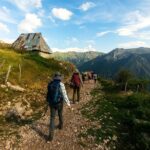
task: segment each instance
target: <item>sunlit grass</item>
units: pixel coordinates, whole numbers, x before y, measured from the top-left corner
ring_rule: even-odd
[[[123,150],[127,150],[131,149],[135,150],[140,149],[148,150],[150,147],[149,136],[150,138],[150,109],[149,111],[150,105],[150,93],[140,92],[138,93],[136,92],[129,95],[127,94],[121,94],[120,90],[115,86],[112,81],[106,80],[101,80],[101,85],[102,89],[98,88],[92,91],[93,99],[87,104],[83,106],[82,113],[85,117],[89,119],[94,125],[89,126],[86,130],[79,135],[85,138],[89,136],[94,137],[95,143],[100,144],[105,144],[112,149]]]

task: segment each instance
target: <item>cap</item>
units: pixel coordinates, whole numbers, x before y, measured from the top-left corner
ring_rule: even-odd
[[[54,79],[57,80],[61,80],[62,78],[62,76],[60,72],[56,72],[54,75]]]

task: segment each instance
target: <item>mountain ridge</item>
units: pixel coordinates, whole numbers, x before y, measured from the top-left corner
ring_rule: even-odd
[[[150,64],[150,48],[146,48],[140,47],[141,48],[125,49],[115,49],[108,53],[101,56],[97,57],[94,59],[85,63],[81,66],[79,68],[81,71],[92,70],[103,76],[108,77],[114,77],[120,69],[127,69],[131,71],[134,74],[139,77],[146,78],[150,78],[150,68],[148,64]]]
[[[80,52],[71,51],[67,52],[55,52],[50,56],[58,60],[61,60],[70,62],[74,64],[78,67],[82,65],[84,63],[97,57],[98,56],[103,54],[103,53],[96,51]]]

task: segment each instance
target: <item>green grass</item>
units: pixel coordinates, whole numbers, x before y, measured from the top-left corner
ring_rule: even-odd
[[[93,97],[91,102],[83,106],[82,113],[85,117],[92,121],[96,126],[91,126],[84,132],[79,135],[83,137],[87,137],[90,135],[94,137],[96,143],[100,144],[107,140],[108,140],[107,145],[110,149],[125,150],[148,150],[150,147],[150,109],[149,111],[150,105],[150,93],[134,93],[129,95],[120,93],[117,86],[111,81],[105,80],[101,81],[102,89],[96,88],[92,93]],[[115,141],[114,137],[118,137]]]
[[[16,52],[12,50],[0,49],[0,63],[1,65],[4,61],[4,65],[0,68],[0,83],[3,83],[9,66],[10,65],[12,66],[12,70],[9,77],[9,81],[14,84],[19,84],[22,86],[28,85],[28,88],[42,88],[44,83],[47,83],[50,79],[53,76],[54,72],[58,71],[62,73],[67,78],[74,68],[73,67],[75,66],[73,66],[69,63],[58,61],[52,58],[51,59],[47,59],[43,58],[36,53],[22,53],[24,54],[16,53]],[[21,76],[21,80],[19,82],[19,63],[21,66],[22,72]]]
[[[105,140],[109,140],[107,144],[109,147],[113,147],[115,146],[115,142],[117,142],[112,139],[115,136],[119,137],[118,136],[118,132],[117,134],[116,127],[117,129],[119,125],[119,121],[114,119],[118,113],[118,111],[112,104],[112,103],[107,101],[107,99],[101,95],[97,96],[98,92],[100,92],[100,89],[95,89],[97,90],[92,92],[93,97],[93,101],[89,103],[85,106],[83,107],[82,114],[86,117],[93,122],[94,122],[95,126],[92,125],[92,126],[87,129],[85,133],[81,133],[81,136],[85,137],[90,135],[94,137],[95,137],[95,143],[99,144],[104,142]]]

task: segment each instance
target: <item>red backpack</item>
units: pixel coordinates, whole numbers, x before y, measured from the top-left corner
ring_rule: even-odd
[[[79,74],[78,73],[74,73],[72,78],[72,82],[73,82],[75,86],[79,87],[81,82],[80,79]]]

